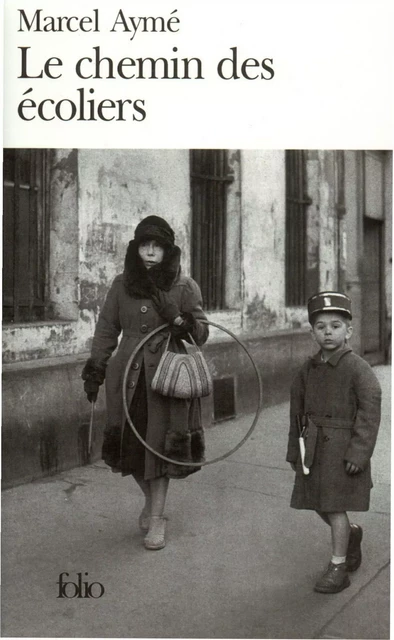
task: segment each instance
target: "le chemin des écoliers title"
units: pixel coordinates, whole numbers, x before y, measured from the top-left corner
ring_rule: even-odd
[[[129,46],[133,48],[133,56],[115,57],[98,45],[92,47],[81,57],[72,60],[72,49],[66,61],[56,56],[40,55],[40,48],[26,45],[18,47],[18,78],[25,82],[17,108],[18,116],[24,121],[32,121],[37,118],[43,121],[127,121],[142,122],[148,117],[149,106],[143,97],[135,96],[141,86],[134,83],[139,80],[189,81],[194,80],[202,81],[213,72],[220,81],[268,81],[274,78],[274,62],[272,57],[240,57],[238,45],[232,43],[219,59],[205,69],[201,58],[195,55],[187,57],[174,46],[174,34],[180,32],[184,22],[176,8],[167,15],[159,16],[128,16],[121,10],[114,10],[113,19],[104,23],[98,8],[85,15],[65,15],[57,16],[45,14],[42,9],[18,10],[18,33],[72,33],[79,37],[87,33],[99,33],[105,31],[116,34],[122,33],[127,35]],[[114,79],[131,83],[134,92],[121,99],[108,98],[97,100],[94,95],[96,90],[88,84],[90,80]],[[135,56],[136,43],[146,34],[168,34],[170,42],[165,55],[159,57]],[[48,82],[39,84],[42,79],[60,83],[65,72],[75,74],[76,85],[74,95],[59,100],[47,95],[43,96],[41,87],[45,85],[47,92]]]

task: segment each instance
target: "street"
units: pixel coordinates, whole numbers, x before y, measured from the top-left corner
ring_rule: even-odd
[[[363,564],[351,577],[351,587],[336,595],[315,594],[312,586],[330,558],[330,529],[312,512],[291,510],[289,505],[294,473],[285,461],[288,425],[288,403],[264,409],[252,437],[232,456],[182,480],[171,481],[167,507],[167,544],[163,551],[145,551],[137,520],[143,504],[142,494],[131,478],[122,478],[100,462],[2,492],[3,585],[2,610],[2,636],[87,637],[264,638],[389,638],[390,482],[390,397],[391,367],[379,366],[374,369],[383,387],[383,412],[381,428],[372,462],[373,486],[370,512],[351,515],[351,520],[364,526]],[[221,423],[207,431],[207,457],[220,454],[236,444],[250,427],[251,415]],[[64,581],[78,582],[101,583],[81,592],[79,597],[72,597],[77,591],[71,585],[59,592],[59,575],[65,571]]]

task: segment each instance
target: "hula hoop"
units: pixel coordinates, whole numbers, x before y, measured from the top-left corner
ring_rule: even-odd
[[[257,368],[256,364],[247,348],[231,331],[216,323],[206,320],[198,320],[202,323],[213,326],[223,331],[232,337],[243,349],[251,362],[258,381],[258,404],[253,421],[247,432],[240,442],[227,452],[210,460],[196,463],[192,462],[180,462],[169,458],[153,449],[150,445],[147,444],[137,431],[131,420],[127,404],[127,380],[131,365],[138,352],[152,336],[170,325],[167,323],[162,325],[152,331],[140,341],[130,356],[125,369],[122,388],[123,406],[127,420],[134,434],[146,449],[164,461],[181,466],[196,467],[204,466],[218,462],[228,457],[237,451],[247,440],[253,432],[257,423],[262,407],[262,384],[260,374]]]

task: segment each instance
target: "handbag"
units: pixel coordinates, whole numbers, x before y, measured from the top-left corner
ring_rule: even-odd
[[[151,384],[151,389],[162,395],[172,397],[184,399],[189,399],[202,397],[210,395],[213,387],[212,378],[206,362],[202,353],[189,332],[190,340],[196,348],[195,353],[175,353],[168,350],[171,334],[169,334],[165,348],[160,360],[155,374]]]

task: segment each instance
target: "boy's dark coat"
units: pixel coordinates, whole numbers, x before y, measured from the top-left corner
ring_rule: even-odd
[[[287,456],[287,461],[297,463],[296,479],[291,502],[292,507],[332,512],[339,511],[359,511],[368,510],[370,490],[372,485],[370,461],[376,441],[380,420],[381,391],[380,386],[370,366],[348,347],[332,356],[328,362],[322,362],[320,353],[306,362],[296,376],[291,389],[290,426]],[[298,432],[295,415],[309,413],[313,421],[314,416],[325,416],[334,419],[353,421],[353,428],[335,428],[319,426],[319,421],[315,419],[318,433],[314,461],[308,477],[303,475],[299,458]],[[345,461],[352,462],[362,469],[361,473],[350,477],[345,470]]]

